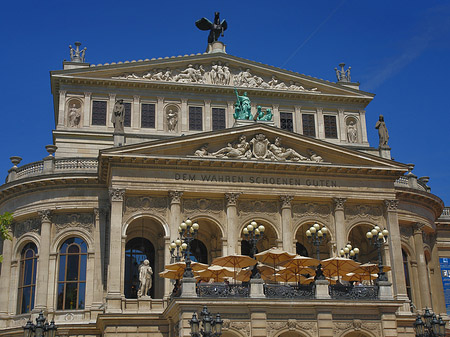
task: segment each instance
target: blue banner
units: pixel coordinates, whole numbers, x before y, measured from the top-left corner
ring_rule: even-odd
[[[442,277],[444,291],[444,295],[447,315],[450,315],[450,258],[440,258],[440,265]]]

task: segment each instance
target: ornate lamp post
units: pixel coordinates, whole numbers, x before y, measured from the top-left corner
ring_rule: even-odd
[[[256,253],[256,245],[258,241],[262,239],[264,234],[265,228],[263,225],[259,225],[253,220],[248,226],[243,229],[244,238],[249,242],[250,246],[250,257],[253,259]],[[252,273],[251,278],[259,278],[261,277],[258,270],[257,265],[255,265],[252,270]]]
[[[182,222],[178,229],[181,239],[184,242],[181,244],[181,248],[185,253],[185,259],[186,267],[183,276],[185,278],[193,278],[194,276],[191,266],[190,251],[190,247],[191,243],[195,238],[198,232],[199,228],[198,223],[194,223],[188,218],[186,221]]]
[[[184,254],[184,252],[181,246],[182,246],[182,241],[181,239],[177,239],[177,240],[171,242],[169,246],[169,251],[171,255],[171,263],[175,261],[176,262],[180,262],[182,257]]]
[[[356,261],[359,253],[360,252],[359,248],[355,247],[351,247],[353,246],[351,244],[347,244],[346,247],[342,248],[340,251],[340,256],[352,259]]]
[[[222,330],[223,320],[221,320],[220,313],[217,314],[214,320],[211,315],[206,306],[205,305],[199,315],[202,323],[202,329],[200,329],[200,322],[197,317],[197,313],[193,313],[192,318],[189,322],[191,329],[191,337],[198,337],[202,336],[205,337],[218,337],[222,335]]]
[[[316,248],[316,255],[318,260],[320,261],[320,247],[321,243],[325,240],[328,232],[328,229],[324,226],[323,225],[321,229],[321,226],[317,223],[312,226],[306,231],[306,235],[309,242],[313,244]],[[316,272],[316,278],[317,280],[321,280],[325,279],[325,277],[321,269],[321,265],[320,263],[317,267]]]
[[[367,232],[366,235],[372,245],[373,244],[378,250],[378,267],[379,269],[377,281],[388,281],[387,277],[384,271],[383,270],[383,262],[382,257],[381,248],[383,245],[387,240],[389,232],[385,229],[381,230],[380,226],[375,226],[372,230]]]
[[[427,307],[423,316],[423,321],[419,313],[414,324],[415,335],[418,337],[445,337],[445,323],[440,315],[437,319],[436,315],[431,313]]]
[[[23,334],[24,337],[56,337],[57,327],[52,319],[50,325],[47,321],[42,312],[41,312],[36,319],[36,324],[32,323],[29,319],[25,326],[23,326],[24,333]]]

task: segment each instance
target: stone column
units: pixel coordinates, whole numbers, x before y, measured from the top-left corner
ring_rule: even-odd
[[[281,123],[279,109],[279,105],[277,104],[273,104],[272,107],[273,116],[273,120],[275,124],[276,127],[280,127]]]
[[[91,124],[90,120],[91,102],[91,93],[89,92],[85,92],[84,94],[85,98],[84,96],[83,116],[83,126],[88,126]]]
[[[164,98],[162,97],[157,97],[156,111],[155,116],[155,123],[157,131],[164,131],[164,122],[165,118],[164,111]]]
[[[170,244],[170,242],[174,241],[179,237],[178,228],[182,221],[181,208],[181,200],[183,193],[182,191],[168,191],[170,205],[168,221],[170,231],[170,235],[166,241],[166,243]],[[165,291],[165,295],[169,295],[172,288],[171,284],[169,279],[165,279],[164,284]],[[170,264],[170,254],[168,251],[168,245],[165,249],[166,253],[165,264]]]
[[[204,100],[204,115],[203,113],[204,128],[202,128],[206,131],[211,131],[212,129],[212,117],[211,100]]]
[[[319,139],[323,139],[325,138],[324,127],[323,112],[323,108],[320,107],[316,109],[317,113],[317,124],[316,122],[317,128],[317,138]]]
[[[401,248],[401,239],[399,227],[397,210],[399,201],[394,199],[395,200],[385,200],[386,212],[386,218],[387,228],[389,232],[388,242],[390,251],[390,259],[391,263],[393,280],[391,280],[393,284],[394,294],[394,299],[405,301],[404,306],[398,310],[401,312],[410,312],[408,296],[407,297],[406,287],[403,264],[403,260]]]
[[[228,244],[228,253],[229,255],[237,253],[237,247],[236,243],[239,235],[236,234],[238,223],[237,205],[237,201],[241,193],[226,193],[225,195],[227,203],[226,205],[227,221],[227,230],[228,236],[227,240]]]
[[[290,252],[295,253],[295,249],[293,244],[292,223],[292,217],[291,202],[294,197],[289,195],[280,195],[281,209],[281,214],[282,236],[282,244],[283,250]]]
[[[339,137],[341,142],[347,142],[346,126],[345,122],[344,109],[342,108],[338,108],[338,123],[340,131],[339,134],[340,135]]]
[[[188,119],[188,115],[189,113],[188,108],[187,99],[183,98],[181,101],[181,110],[179,114],[178,119],[180,122],[180,114],[181,116],[181,131],[187,131],[189,130]]]
[[[417,261],[413,260],[409,260],[410,270],[410,283],[412,290],[412,296],[411,300],[418,310],[419,309],[423,308],[421,301],[419,288],[419,284],[418,267]]]
[[[93,304],[92,302],[94,308],[102,306],[103,298],[102,271],[102,267],[101,258],[102,260],[101,251],[101,243],[100,220],[100,214],[101,210],[99,208],[95,208],[94,211],[94,268],[93,291]]]
[[[66,92],[65,90],[60,90],[59,95],[59,101],[58,120],[58,126],[65,126],[65,119],[66,121],[65,110]]]
[[[347,198],[333,198],[334,206],[335,231],[336,252],[338,251],[346,246],[347,242],[347,234],[345,222],[344,206]]]
[[[109,96],[108,111],[106,118],[106,126],[109,127],[114,127],[112,122],[111,121],[111,116],[112,116],[115,103],[116,99],[116,94],[111,94],[110,92]]]
[[[361,131],[361,142],[363,143],[367,143],[368,141],[367,136],[367,132],[365,114],[365,110],[359,110],[360,118],[360,125],[358,129],[358,131]]]
[[[421,307],[417,309],[431,308],[431,304],[429,284],[428,277],[428,271],[424,255],[422,229],[425,224],[418,223],[414,225],[413,230],[415,254],[416,256],[418,271],[418,277],[421,301]]]
[[[125,189],[112,188],[110,191],[111,211],[110,230],[109,264],[108,268],[107,293],[107,300],[108,304],[107,308],[109,312],[121,312],[121,280],[123,276],[122,273],[121,259],[122,236],[122,225],[123,203],[125,193]]]
[[[226,122],[226,127],[228,128],[232,126],[233,126],[235,120],[234,119],[233,115],[235,111],[234,110],[234,106],[235,102],[231,101],[228,101],[227,104]]]
[[[131,121],[131,127],[134,129],[140,129],[141,123],[140,104],[140,96],[136,95],[134,95],[133,98],[132,112]]]
[[[38,266],[37,274],[36,293],[36,303],[34,311],[46,311],[47,307],[48,280],[49,270],[50,251],[51,237],[51,220],[50,218],[51,214],[51,210],[46,210],[39,212],[41,219],[41,229]]]
[[[8,314],[9,295],[11,286],[10,281],[11,283],[11,271],[12,249],[12,241],[8,240],[3,240],[3,260],[1,268],[0,281],[0,317]],[[12,236],[12,233],[9,234]]]
[[[294,117],[295,125],[294,132],[301,134],[303,133],[302,123],[301,106],[296,106],[294,107],[295,111],[295,119]]]

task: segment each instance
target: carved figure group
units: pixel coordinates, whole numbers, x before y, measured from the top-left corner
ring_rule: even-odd
[[[152,278],[153,272],[149,262],[149,260],[145,259],[141,265],[139,267],[139,278],[140,284],[138,292],[138,298],[144,297],[148,296],[148,291],[151,289],[152,285]]]
[[[123,99],[117,100],[114,106],[113,111],[111,118],[111,122],[113,123],[114,127],[114,133],[123,133],[124,131],[124,125],[125,107],[123,103]]]
[[[81,118],[81,114],[80,110],[81,109],[76,107],[76,104],[72,104],[72,107],[69,108],[68,118],[68,122],[70,127],[75,127],[79,126]]]
[[[204,83],[204,77],[205,71],[202,65],[201,65],[196,68],[191,64],[189,64],[187,68],[179,73],[179,74],[173,77],[173,81],[177,82],[186,83]]]
[[[81,51],[79,48],[81,45],[81,43],[79,42],[75,42],[75,44],[76,48],[74,48],[70,45],[69,44],[70,54],[70,58],[72,62],[81,62],[81,63],[85,61],[85,53],[87,48],[83,48]]]
[[[273,116],[272,111],[270,108],[268,108],[264,111],[263,112],[261,106],[257,106],[257,112],[253,118],[256,121],[271,121]]]
[[[176,127],[178,122],[178,113],[172,109],[169,109],[167,112],[167,117],[166,115],[167,121],[167,127],[169,131],[176,131]]]
[[[279,161],[291,161],[293,162],[304,161],[323,162],[323,158],[315,153],[312,149],[308,149],[308,154],[309,158],[300,154],[295,150],[291,148],[284,148],[281,144],[281,137],[276,137],[274,143],[271,143],[263,133],[256,134],[248,143],[246,135],[241,135],[238,142],[234,144],[228,143],[226,147],[222,148],[215,152],[211,153],[208,152],[208,144],[204,144],[193,154],[197,157],[211,157],[237,159],[249,159],[254,158],[259,159]]]
[[[389,137],[388,131],[385,123],[383,115],[380,115],[379,118],[379,122],[378,120],[374,128],[378,129],[379,141],[379,146],[380,148],[384,147],[388,147],[388,143]]]
[[[342,69],[335,68],[336,75],[338,82],[351,82],[351,74],[350,76],[351,67],[350,67],[346,70],[344,70],[345,63],[340,63],[339,66]]]
[[[222,66],[221,62],[216,63],[218,64],[214,63],[211,67],[211,69],[209,73],[210,83],[213,84],[226,85],[230,85],[231,79],[231,73],[229,67],[226,65]]]

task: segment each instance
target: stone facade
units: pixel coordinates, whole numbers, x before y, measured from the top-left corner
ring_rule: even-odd
[[[43,161],[11,168],[6,182],[0,189],[0,211],[13,212],[15,221],[11,229],[13,240],[3,242],[3,262],[0,277],[0,336],[19,336],[27,319],[42,310],[57,323],[60,336],[106,337],[111,336],[189,336],[189,320],[193,312],[206,303],[212,312],[220,312],[224,321],[224,336],[411,336],[415,309],[429,307],[446,317],[439,261],[450,241],[444,234],[449,223],[437,222],[444,205],[407,166],[390,160],[368,144],[364,111],[374,95],[345,86],[245,60],[221,52],[158,60],[91,66],[71,64],[66,69],[52,72],[51,78],[57,113],[57,125],[53,133],[58,150]],[[253,220],[267,228],[264,237],[258,244],[259,251],[273,247],[314,256],[314,250],[304,233],[314,222],[326,226],[330,234],[320,249],[321,259],[333,256],[349,242],[361,249],[361,262],[376,261],[376,253],[365,237],[365,232],[377,225],[390,231],[390,236],[383,248],[384,262],[392,267],[384,295],[376,300],[360,299],[338,300],[329,296],[327,283],[322,286],[323,294],[303,299],[268,299],[263,295],[231,298],[171,297],[172,282],[157,276],[171,260],[168,244],[178,238],[178,226],[187,217],[199,223],[196,257],[207,264],[217,257],[240,252],[243,241],[242,229]],[[246,90],[255,105],[273,109],[275,126],[251,121],[233,128],[233,80],[239,91]],[[131,252],[136,247],[146,252],[154,272],[151,298],[135,299]],[[20,291],[22,255],[28,244],[35,245],[38,252],[33,310],[22,310],[24,292]],[[86,271],[77,277],[78,303],[65,296],[69,286],[61,280],[65,244],[78,244],[80,260]],[[111,113],[117,99],[126,102],[125,145],[115,147]],[[334,116],[337,137],[331,139],[324,126],[324,116]],[[283,150],[299,154],[282,157],[273,155],[277,137]],[[303,123],[312,121],[316,137],[305,137]],[[178,114],[176,123],[167,116],[169,109]],[[222,112],[226,122],[219,129],[217,117]],[[349,124],[357,129],[348,135]],[[239,144],[245,146],[245,152],[238,152]],[[226,75],[219,77],[219,67]]]

